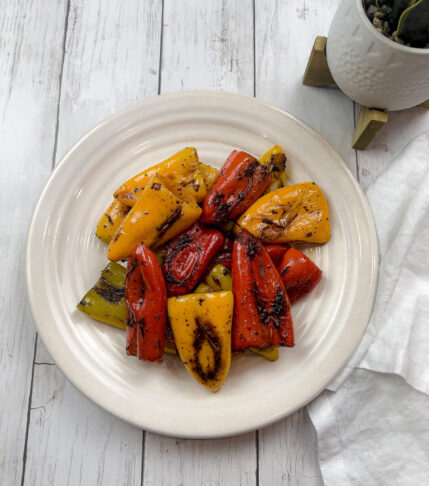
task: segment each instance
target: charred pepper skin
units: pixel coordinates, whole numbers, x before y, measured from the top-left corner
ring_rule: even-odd
[[[234,300],[234,319],[232,333],[232,349],[237,350],[253,347],[258,348],[270,346],[286,346],[290,347],[294,345],[294,333],[289,301],[284,285],[274,265],[261,241],[253,236],[247,230],[241,229],[234,244],[232,259],[232,273]]]
[[[160,264],[155,254],[143,244],[139,244],[133,250],[128,260],[125,287],[125,296],[127,312],[126,350],[128,355],[135,356],[142,360],[151,361],[157,361],[161,359],[164,353],[165,336],[167,320],[167,291]]]
[[[227,268],[229,270],[231,270],[232,260],[232,251],[234,240],[229,236],[225,236],[225,244],[218,252],[212,260],[205,271],[205,276],[211,271],[213,267],[220,264]]]
[[[243,213],[247,209],[262,195],[271,183],[271,176],[269,170],[264,166],[259,163],[257,159],[244,152],[234,150],[229,156],[220,170],[218,175],[205,199],[202,206],[203,212],[200,220],[205,223],[219,224],[236,217]]]
[[[286,243],[282,245],[278,244],[265,244],[264,246],[268,254],[276,267],[280,264],[284,254],[290,247],[290,245]]]
[[[308,293],[318,284],[322,276],[322,272],[316,264],[303,253],[294,248],[289,248],[284,255],[280,264],[278,270],[282,279],[289,297],[290,302],[294,302]]]
[[[165,249],[164,258],[163,271],[169,296],[176,296],[191,293],[193,288],[198,284],[210,262],[217,253],[225,244],[225,238],[220,231],[212,228],[208,228],[197,221],[189,228],[172,240]]]

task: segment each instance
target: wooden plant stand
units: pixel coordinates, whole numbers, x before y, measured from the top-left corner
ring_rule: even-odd
[[[317,87],[335,84],[334,80],[329,69],[326,56],[326,47],[327,37],[317,36],[314,43],[306,68],[303,80],[304,85]],[[388,122],[388,113],[385,111],[361,106],[357,122],[355,128],[352,140],[352,147],[359,150],[365,150],[382,126]],[[419,105],[429,110],[429,100]]]

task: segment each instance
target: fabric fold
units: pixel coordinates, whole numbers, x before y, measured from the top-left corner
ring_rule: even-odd
[[[365,335],[358,349],[348,364],[324,392],[309,405],[309,413],[318,435],[319,461],[325,485],[413,485],[428,484],[429,480],[429,130],[415,138],[367,191],[367,197],[373,213],[379,241],[380,261],[378,287],[373,312]]]

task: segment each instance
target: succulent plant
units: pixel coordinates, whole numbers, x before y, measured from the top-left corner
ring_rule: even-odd
[[[363,0],[363,4],[368,17],[378,31],[396,42],[414,47],[429,47],[429,0]]]
[[[417,47],[425,47],[429,42],[429,0],[417,0],[410,5],[402,14],[399,19],[397,28],[398,36],[404,40],[405,42]]]

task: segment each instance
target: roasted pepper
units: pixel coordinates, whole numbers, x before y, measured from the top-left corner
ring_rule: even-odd
[[[279,357],[279,348],[277,347],[268,347],[266,348],[249,348],[250,351],[259,355],[272,362],[277,361]]]
[[[200,383],[213,392],[218,391],[225,381],[230,367],[231,357],[231,328],[233,308],[233,295],[231,291],[204,293],[200,293],[168,298],[168,311],[170,322],[178,352],[189,373]]]
[[[232,279],[231,274],[225,266],[221,264],[216,264],[210,271],[207,276],[205,280],[208,285],[215,291],[228,290],[232,290]]]
[[[79,310],[95,319],[123,329],[126,329],[126,311],[124,295],[124,287],[126,271],[124,267],[119,264],[111,262],[102,272],[101,277],[93,288],[88,291],[77,306]]]
[[[187,147],[164,161],[140,173],[127,181],[115,191],[114,197],[126,205],[133,206],[137,201],[141,193],[153,176],[157,175],[162,176],[179,192],[184,188],[188,190],[198,202],[202,201],[207,193],[205,181],[200,170],[198,155],[196,149],[192,147]]]
[[[206,282],[212,287],[212,291],[232,290],[232,277],[230,272],[224,265],[218,264],[213,267],[209,273],[206,278]],[[276,361],[279,355],[278,348],[274,347],[260,348],[249,348],[250,351],[262,356],[270,361]],[[234,359],[234,356],[231,357]]]
[[[279,244],[266,244],[264,246],[271,259],[276,267],[280,264],[283,257],[283,256],[289,247],[290,249],[290,245],[286,244],[281,245]]]
[[[259,160],[260,163],[268,168],[271,174],[272,178],[271,183],[266,191],[267,193],[278,189],[286,185],[286,157],[282,149],[279,145],[275,145],[266,152]]]
[[[111,203],[103,214],[98,223],[96,231],[96,236],[102,241],[107,244],[109,244],[115,233],[122,222],[124,220],[130,209],[130,208],[119,201],[115,199]]]
[[[221,232],[215,229],[205,227],[200,223],[196,221],[192,226],[172,240],[167,246],[164,253],[164,259],[163,270],[167,286],[169,296],[183,295],[191,292],[201,279],[207,266],[218,251],[225,244],[225,239]]]
[[[147,246],[158,246],[175,236],[193,223],[201,215],[201,210],[191,195],[184,189],[179,196],[174,187],[170,186],[167,181],[156,175],[145,188],[137,202],[130,211],[116,232],[109,246],[107,255],[109,260],[116,261],[127,258],[134,247],[139,243],[143,243]]]
[[[219,225],[221,229],[224,233],[232,233],[234,229],[235,223],[233,220],[227,220],[226,222],[222,223]]]
[[[262,165],[253,157],[247,153],[234,150],[225,162],[220,170],[218,175],[205,199],[202,206],[203,212],[201,218],[202,222],[219,224],[240,215],[256,200],[265,192],[271,181],[271,177],[268,169]]]
[[[322,272],[316,264],[309,258],[305,254],[294,248],[289,248],[284,255],[278,270],[285,286],[290,302],[294,302],[311,291],[320,281],[322,276]]]
[[[223,247],[218,252],[210,263],[207,269],[207,275],[215,265],[221,264],[229,270],[231,270],[232,253],[233,241],[234,241],[231,237],[227,236],[225,238],[225,243]]]
[[[164,352],[171,355],[177,355],[177,349],[175,344],[174,339],[173,333],[170,326],[167,321],[167,323],[165,335]]]
[[[206,186],[207,191],[209,191],[218,174],[219,170],[215,168],[203,163],[200,163],[199,168],[203,176]]]
[[[195,287],[194,293],[207,293],[214,292],[214,288],[213,290],[208,284],[204,282],[200,282],[196,288]]]
[[[128,260],[125,287],[125,297],[127,308],[126,350],[128,355],[135,356],[142,360],[153,361],[160,360],[164,353],[164,348],[167,318],[167,291],[160,264],[154,253],[145,245],[139,244],[133,250]]]
[[[232,336],[232,345],[234,350],[252,347],[260,348],[270,346],[294,346],[293,326],[289,302],[283,283],[274,265],[260,240],[256,238],[243,228],[239,233],[234,244],[232,260],[232,279],[235,304],[234,311],[234,322]]]
[[[324,195],[320,188],[314,183],[302,183],[284,187],[265,195],[259,199],[241,216],[237,222],[239,226],[246,229],[255,236],[265,241],[280,243],[295,241],[302,241],[310,243],[323,243],[330,240],[330,227],[328,206]]]

